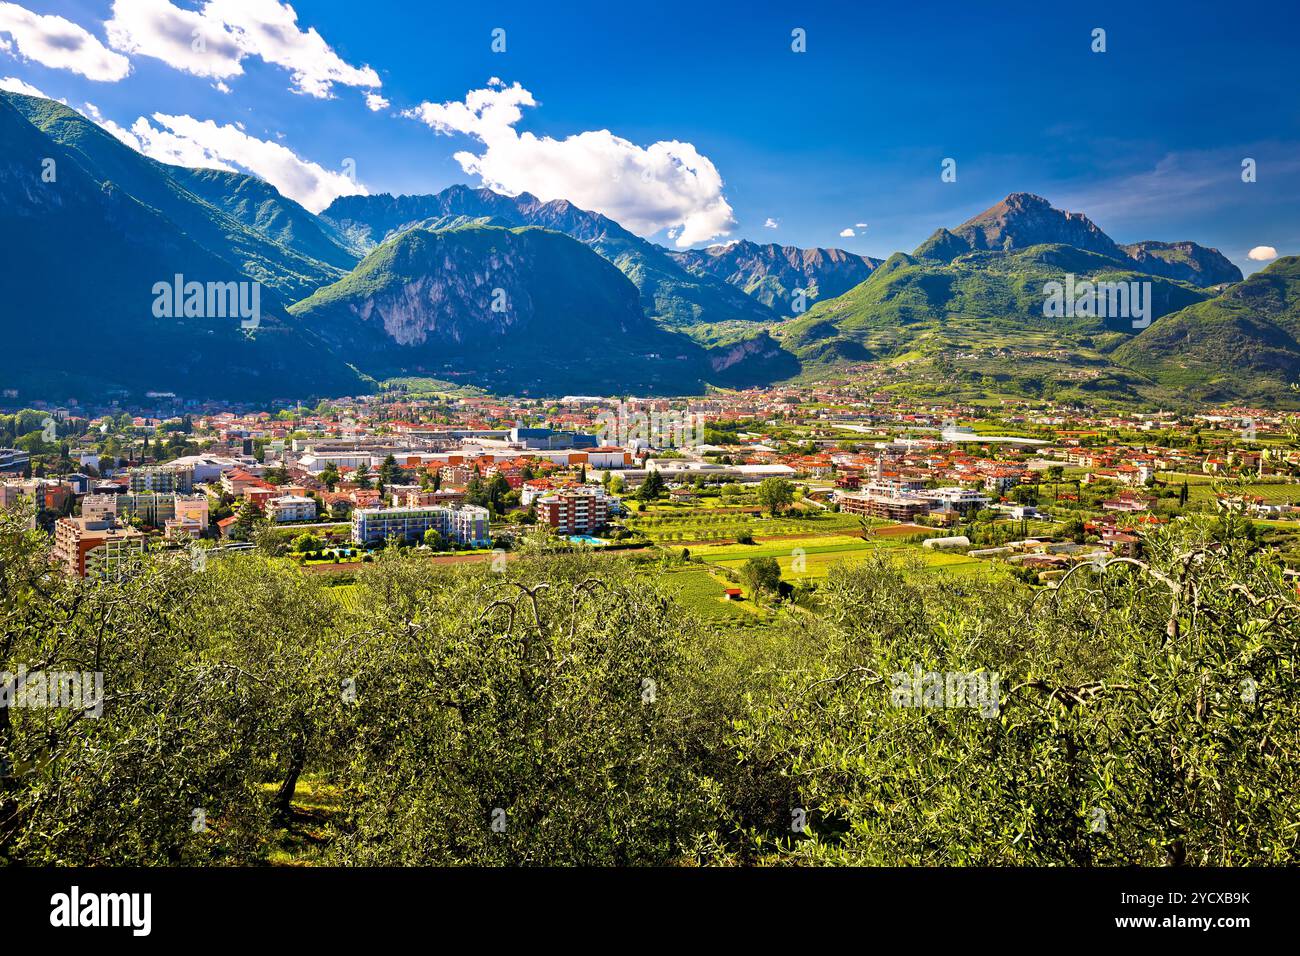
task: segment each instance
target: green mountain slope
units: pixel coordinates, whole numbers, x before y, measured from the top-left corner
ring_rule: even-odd
[[[261,326],[254,330],[241,329],[240,318],[158,318],[153,314],[155,282],[170,282],[177,272],[195,281],[228,282],[245,278],[233,265],[212,253],[170,219],[85,166],[86,153],[66,149],[43,134],[5,100],[0,100],[0,234],[5,252],[5,268],[0,271],[0,330],[6,346],[0,353],[0,382],[25,394],[55,397],[123,392],[172,391],[186,396],[238,399],[344,394],[358,391],[359,377],[308,333],[286,319],[274,290],[263,289]],[[52,182],[42,175],[47,167],[53,171]]]
[[[342,238],[327,224],[296,202],[283,196],[275,187],[255,177],[223,170],[168,167],[171,177],[190,191],[262,235],[299,254],[342,270],[351,270],[360,258],[351,252]]]
[[[0,96],[50,139],[78,158],[83,168],[100,183],[112,183],[176,224],[195,242],[242,273],[269,288],[282,290],[292,300],[338,277],[345,269],[299,253],[260,233],[188,189],[183,180],[192,178],[187,170],[157,162],[134,151],[84,116],[56,102],[2,91]]]
[[[1300,380],[1300,257],[1284,257],[1213,298],[1164,317],[1115,351],[1113,359],[1192,399],[1207,401],[1271,401],[1288,394],[1290,384]]]
[[[1049,282],[1063,282],[1068,274],[1080,281],[1150,282],[1154,317],[1204,299],[1210,294],[1195,287],[1131,271],[1114,259],[1067,246],[1045,245],[1018,251],[966,253],[947,263],[920,259],[900,253],[891,257],[867,280],[840,297],[815,305],[805,316],[783,326],[780,333],[784,345],[805,362],[893,357],[912,350],[980,344],[974,340],[963,342],[961,337],[982,328],[981,340],[989,335],[1011,342],[1020,331],[1053,332],[1064,345],[1113,333],[1132,334],[1132,319],[1089,317],[1049,318],[1044,315],[1045,288]]]

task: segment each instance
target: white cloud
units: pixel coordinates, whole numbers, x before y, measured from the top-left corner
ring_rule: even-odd
[[[855,237],[856,234],[854,228],[844,228],[838,235],[842,238],[848,238]]]
[[[544,200],[567,199],[582,208],[601,212],[642,236],[665,230],[680,248],[727,234],[736,226],[733,210],[723,194],[723,181],[714,164],[690,143],[663,140],[643,148],[606,130],[587,131],[560,139],[519,132],[513,127],[522,119],[522,107],[537,105],[532,93],[516,83],[510,86],[494,77],[485,88],[468,92],[463,102],[425,103],[402,114],[422,121],[441,134],[465,134],[482,142],[483,152],[460,151],[453,156],[467,173],[479,176],[485,186],[510,195],[528,191]]]
[[[868,227],[868,224],[864,222],[855,223],[855,227],[859,229],[864,229]]]
[[[210,120],[201,121],[187,115],[152,114],[153,124],[147,117],[139,117],[128,130],[98,115],[98,111],[87,103],[92,118],[118,139],[142,153],[167,164],[248,172],[275,186],[283,195],[296,201],[313,212],[319,212],[340,195],[366,194],[367,190],[343,172],[335,172],[300,157],[281,144],[253,137],[235,125],[219,125]]]
[[[15,3],[0,2],[0,48],[17,55],[52,68],[68,70],[95,81],[114,82],[121,80],[129,73],[130,64],[127,58],[107,48],[93,35],[77,24],[63,17],[52,15],[38,15]]]
[[[1267,262],[1276,259],[1278,255],[1276,248],[1269,246],[1256,246],[1248,252],[1248,259],[1254,261]]]
[[[4,90],[24,94],[31,96],[45,98],[50,98],[44,92],[20,79],[15,77],[0,77],[0,90]]]
[[[166,0],[114,0],[112,17],[106,25],[109,44],[117,50],[158,59],[179,70],[217,81],[217,89],[228,91],[225,79],[243,74],[242,60],[253,56],[291,71],[294,91],[320,98],[330,98],[334,84],[375,89],[382,85],[378,74],[368,66],[354,67],[342,60],[313,27],[304,31],[298,26],[296,10],[275,0],[208,0],[198,11],[183,9]]]
[[[779,228],[779,221],[770,217],[765,220],[764,224],[764,228],[775,229]]]
[[[367,93],[365,97],[366,106],[373,112],[378,112],[388,108],[390,105],[390,101],[378,93]]]

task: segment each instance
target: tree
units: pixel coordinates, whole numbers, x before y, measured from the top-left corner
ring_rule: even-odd
[[[250,501],[245,500],[240,506],[236,514],[236,521],[228,528],[227,535],[231,540],[245,542],[253,540],[254,535],[259,525],[267,520],[262,508]]]
[[[315,551],[323,547],[323,542],[321,538],[309,533],[304,533],[293,539],[292,546],[292,550],[299,553]]]
[[[329,491],[333,492],[340,479],[340,475],[337,467],[334,462],[329,462],[322,471],[319,477],[321,481]]]
[[[423,544],[434,551],[442,551],[445,547],[445,543],[442,534],[436,529],[430,528],[424,533],[423,540]]]
[[[666,489],[666,483],[658,470],[654,469],[648,471],[645,479],[637,490],[636,497],[643,502],[654,501],[663,495]]]
[[[747,560],[740,570],[741,577],[756,601],[765,593],[779,593],[781,582],[781,572],[777,559],[770,557],[760,557]]]
[[[356,470],[354,480],[360,490],[369,490],[372,486],[372,481],[368,467],[364,462]]]
[[[1102,574],[1084,563],[1047,593],[985,579],[953,587],[878,555],[832,573],[818,593],[834,632],[819,660],[783,677],[766,701],[747,711],[730,742],[738,764],[718,780],[722,792],[747,794],[727,807],[734,820],[762,820],[764,806],[804,807],[809,826],[805,838],[790,841],[788,820],[761,825],[711,856],[732,862],[938,865],[1246,865],[1291,859],[1300,770],[1277,759],[1275,730],[1300,716],[1294,678],[1278,672],[1300,647],[1300,607],[1279,575],[1276,558],[1256,554],[1232,522],[1182,522],[1150,532],[1148,559],[1113,559]],[[1060,634],[1087,637],[1062,645]]]
[[[498,472],[486,483],[485,492],[488,506],[494,514],[502,513],[505,500],[511,491],[508,480]]]
[[[397,483],[402,474],[401,468],[398,464],[394,455],[390,453],[381,464],[378,475],[378,483],[381,493],[385,491],[392,485]]]
[[[702,793],[685,760],[688,736],[679,692],[684,692],[693,625],[680,608],[618,564],[567,551],[525,556],[495,575],[485,567],[465,566],[433,585],[426,565],[411,567],[390,554],[358,574],[357,606],[379,638],[358,664],[366,714],[353,727],[343,787],[353,833],[338,849],[338,860],[366,864],[666,864],[682,858],[694,833],[701,832]]]
[[[767,508],[771,516],[776,516],[794,501],[794,488],[790,482],[782,478],[772,477],[763,480],[758,486],[757,495],[760,504]]]

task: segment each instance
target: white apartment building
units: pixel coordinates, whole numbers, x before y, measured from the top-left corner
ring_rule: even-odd
[[[294,495],[284,495],[268,499],[266,509],[268,516],[276,523],[281,523],[301,521],[313,521],[317,516],[317,505],[314,498]]]

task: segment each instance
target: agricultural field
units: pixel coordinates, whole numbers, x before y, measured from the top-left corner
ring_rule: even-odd
[[[839,563],[852,564],[862,561],[868,554],[884,552],[900,560],[910,557],[918,558],[928,571],[956,574],[977,572],[991,567],[987,562],[961,554],[948,553],[927,549],[903,536],[885,536],[866,539],[851,536],[830,534],[771,540],[756,540],[755,545],[707,545],[691,549],[692,557],[731,570],[738,570],[750,559],[762,557],[776,558],[784,580],[792,582],[823,579]]]
[[[1266,504],[1300,504],[1300,484],[1280,481],[1256,481],[1239,485],[1231,481],[1220,481],[1220,487],[1226,493],[1232,495],[1244,495],[1261,498]],[[1216,494],[1214,486],[1216,479],[1212,476],[1162,473],[1160,479],[1176,489],[1185,479],[1188,484],[1188,502],[1193,505],[1212,503]]]
[[[862,524],[856,516],[825,511],[801,512],[799,518],[788,515],[774,518],[761,514],[739,510],[715,508],[679,509],[670,512],[660,511],[634,512],[623,521],[627,527],[657,544],[721,541],[732,541],[744,535],[770,537],[786,535],[796,536],[817,532],[826,534],[859,530]]]
[[[666,590],[673,594],[679,602],[709,624],[729,629],[736,628],[748,629],[765,627],[772,618],[772,610],[749,599],[737,602],[725,599],[725,589],[740,586],[728,580],[725,575],[697,564],[687,564],[664,572],[660,580]]]

